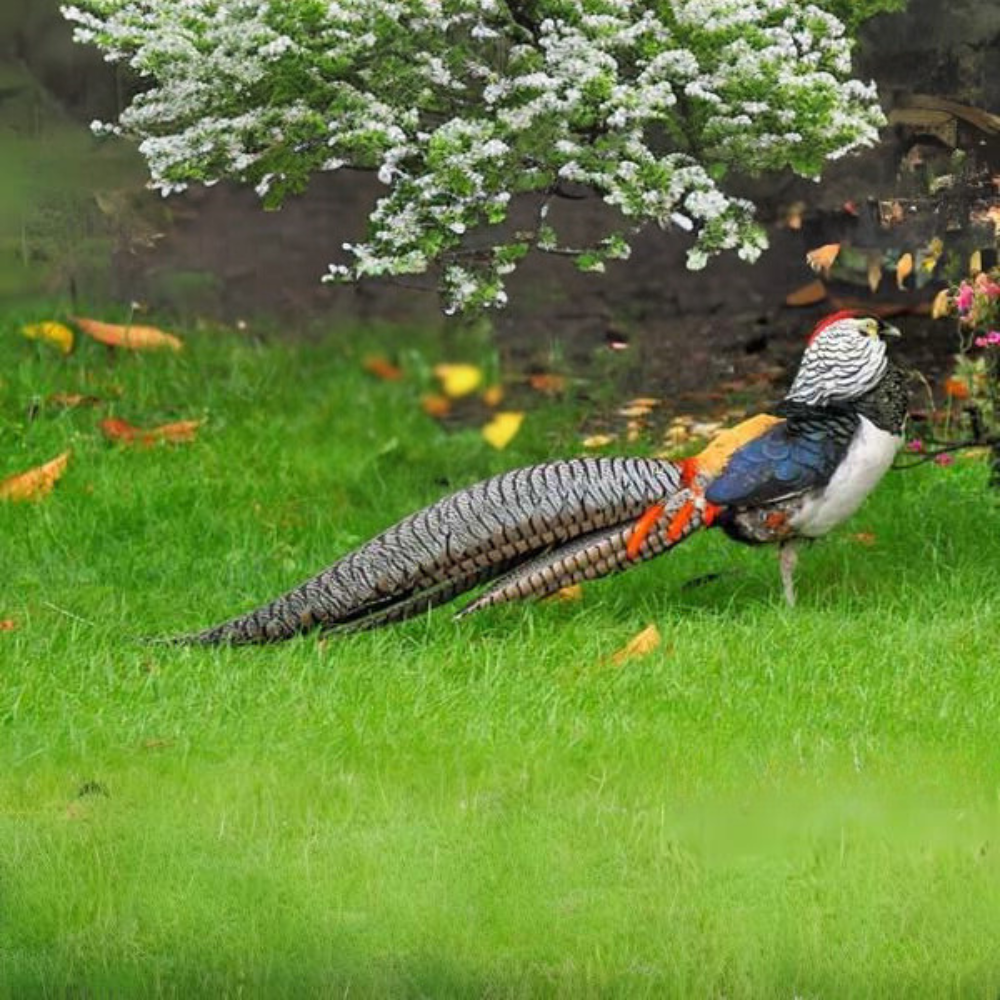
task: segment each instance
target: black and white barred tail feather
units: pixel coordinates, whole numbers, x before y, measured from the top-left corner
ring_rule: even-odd
[[[688,489],[682,489],[673,495],[666,504],[657,526],[645,533],[637,550],[630,555],[628,548],[638,522],[634,519],[578,537],[555,549],[541,554],[509,571],[454,616],[460,618],[486,607],[521,599],[546,597],[565,587],[622,571],[637,563],[665,553],[705,525],[697,508],[672,539],[665,530],[678,512],[694,496]]]
[[[601,532],[631,532],[631,524],[653,504],[665,502],[681,488],[681,473],[670,461],[635,458],[583,458],[542,464],[506,472],[451,495],[403,519],[306,582],[264,606],[213,628],[170,640],[182,644],[246,644],[279,641],[314,628],[337,631],[363,629],[399,621],[444,602],[527,561],[546,550],[559,547],[580,536],[594,536],[584,547],[595,545]]]

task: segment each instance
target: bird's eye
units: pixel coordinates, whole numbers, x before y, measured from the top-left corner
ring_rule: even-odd
[[[865,319],[863,326],[863,332],[870,337],[874,338],[878,337],[879,330],[877,321],[873,319]]]

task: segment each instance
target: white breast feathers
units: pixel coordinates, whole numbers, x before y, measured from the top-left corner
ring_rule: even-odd
[[[808,537],[817,537],[825,534],[851,516],[859,507],[889,469],[902,441],[901,437],[880,429],[862,415],[859,426],[840,465],[827,485],[807,495],[800,510],[789,522],[798,534]]]

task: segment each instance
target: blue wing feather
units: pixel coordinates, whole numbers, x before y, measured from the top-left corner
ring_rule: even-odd
[[[744,444],[732,454],[723,470],[706,489],[705,496],[709,502],[722,506],[753,506],[797,495],[826,484],[843,458],[857,425],[857,418],[847,419],[840,413],[833,419],[787,420],[770,428],[757,438]]]

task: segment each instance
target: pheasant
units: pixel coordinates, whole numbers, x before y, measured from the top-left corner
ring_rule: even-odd
[[[791,388],[772,414],[761,414],[719,434],[699,455],[679,461],[621,457],[568,459],[509,471],[455,493],[403,519],[306,582],[264,606],[214,627],[169,641],[192,644],[243,644],[275,642],[315,628],[339,632],[378,627],[419,614],[489,580],[493,584],[455,617],[510,600],[544,596],[573,583],[614,573],[670,550],[698,530],[717,527],[744,544],[776,543],[785,598],[793,605],[797,540],[820,537],[852,515],[888,470],[899,447],[907,405],[906,376],[887,360],[884,337],[900,332],[880,320],[844,310],[825,318],[814,328]]]

